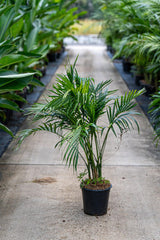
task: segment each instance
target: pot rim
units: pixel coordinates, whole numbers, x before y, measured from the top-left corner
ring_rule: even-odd
[[[82,191],[84,189],[85,190],[93,192],[101,192],[109,190],[112,188],[112,184],[109,185],[111,186],[105,189],[90,189],[83,187],[81,187]]]

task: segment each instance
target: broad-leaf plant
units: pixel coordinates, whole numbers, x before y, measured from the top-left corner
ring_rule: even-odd
[[[22,90],[28,86],[28,84],[35,86],[44,86],[38,79],[34,77],[34,74],[40,74],[36,69],[36,65],[43,64],[47,61],[46,57],[51,48],[57,48],[61,42],[62,43],[65,36],[72,36],[70,33],[70,27],[77,19],[80,14],[76,14],[76,8],[72,9],[71,6],[76,0],[32,0],[4,0],[0,2],[0,128],[13,136],[12,132],[5,126],[6,114],[6,108],[15,111],[20,111],[20,109],[16,102],[17,101],[26,101],[16,93]]]

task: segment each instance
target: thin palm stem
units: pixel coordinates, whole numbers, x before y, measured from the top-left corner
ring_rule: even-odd
[[[100,159],[102,165],[102,161],[104,152],[106,145],[109,133],[112,125],[109,126],[104,139],[101,150],[100,151]]]

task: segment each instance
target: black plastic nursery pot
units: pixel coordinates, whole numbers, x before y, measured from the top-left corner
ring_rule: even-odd
[[[106,214],[107,212],[109,197],[110,190],[112,186],[109,187],[109,188],[102,190],[92,190],[90,189],[82,188],[82,193],[83,201],[84,213],[88,214],[89,215],[96,216],[100,216]]]
[[[123,59],[122,61],[123,71],[127,73],[130,73],[131,71],[132,64],[129,60]]]
[[[57,59],[57,53],[55,52],[49,52],[47,55],[49,61],[51,62],[55,62]]]
[[[144,77],[143,75],[136,75],[135,73],[134,78],[134,80],[136,85],[139,86],[141,85],[140,81],[145,78]]]

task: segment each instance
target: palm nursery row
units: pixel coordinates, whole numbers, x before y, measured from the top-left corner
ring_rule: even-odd
[[[130,69],[132,73],[137,84],[140,85],[145,86],[148,91],[149,88],[149,97],[154,93],[151,105],[152,109],[151,109],[153,116],[153,123],[155,126],[158,138],[160,138],[160,1],[158,0],[105,0],[101,2],[101,10],[103,14],[104,24],[102,33],[106,41],[109,50],[111,50],[114,55],[113,59],[118,58],[122,58],[124,65],[124,70],[129,71]]]
[[[66,0],[68,1],[60,0],[2,0],[0,4],[0,128],[13,136],[12,132],[6,127],[6,119],[9,111],[21,111],[19,104],[19,102],[25,102],[24,95],[26,91],[36,85],[43,85],[38,78],[43,74],[39,70],[47,64],[49,58],[53,57],[56,54],[60,54],[63,49],[63,39],[67,36],[71,36],[71,26],[76,22],[79,15],[82,15],[76,13],[77,8],[72,8],[72,4],[77,0]]]

